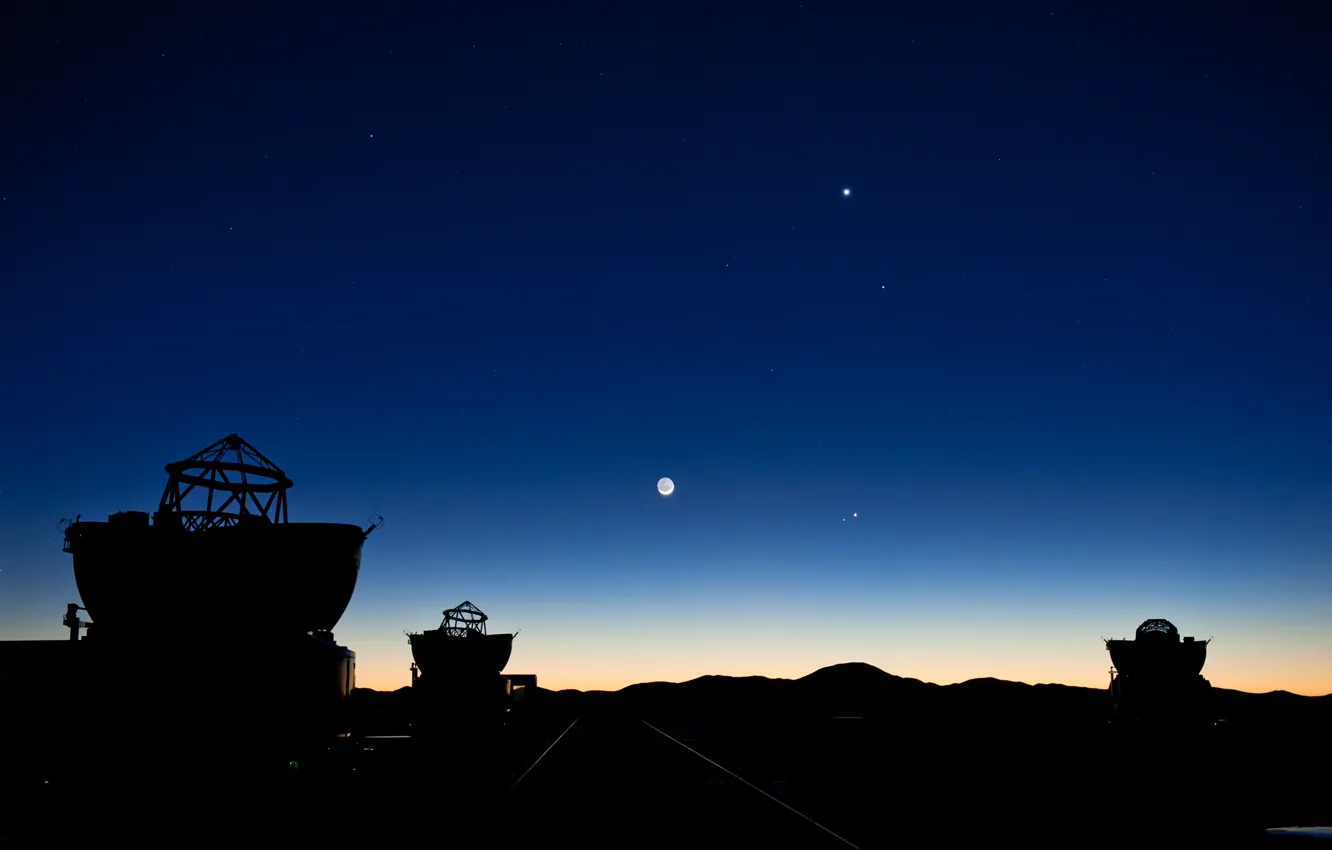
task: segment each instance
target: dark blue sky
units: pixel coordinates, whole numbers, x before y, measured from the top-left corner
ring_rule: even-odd
[[[9,14],[0,187],[0,352],[8,365],[0,424],[0,636],[58,636],[61,606],[78,596],[54,526],[61,516],[155,506],[163,467],[236,430],[290,473],[292,519],[358,522],[378,510],[389,524],[367,542],[361,585],[337,635],[359,653],[362,685],[398,687],[411,657],[401,630],[434,626],[442,609],[472,598],[502,627],[522,627],[513,662],[559,686],[592,687],[718,672],[800,675],[821,664],[856,659],[938,682],[982,675],[1100,684],[1108,661],[1097,638],[1159,615],[1219,640],[1209,669],[1218,685],[1332,692],[1332,380],[1332,84],[1329,13],[1321,3],[1124,4],[1092,11],[1050,3],[934,3],[534,4],[426,10],[422,4],[271,4],[150,14],[56,2]],[[680,488],[665,501],[653,489],[663,474]]]

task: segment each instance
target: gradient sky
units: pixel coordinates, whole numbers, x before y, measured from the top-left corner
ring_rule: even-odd
[[[470,598],[501,632],[521,628],[508,671],[536,673],[545,687],[604,688],[713,673],[794,676],[851,659],[938,683],[984,676],[1104,687],[1110,662],[1100,638],[1126,636],[1146,617],[1168,617],[1186,634],[1215,638],[1205,673],[1218,687],[1332,692],[1332,82],[1325,3],[921,3],[824,2],[533,4],[310,3],[303,0],[144,15],[119,5],[46,2],[7,12],[0,177],[0,440],[0,638],[60,638],[63,606],[78,597],[56,525],[60,517],[156,508],[164,466],[236,431],[289,472],[292,520],[388,523],[367,540],[359,588],[335,635],[358,653],[358,684],[388,689],[409,683],[407,631],[437,626],[443,609]],[[666,500],[654,488],[664,474],[679,488]]]

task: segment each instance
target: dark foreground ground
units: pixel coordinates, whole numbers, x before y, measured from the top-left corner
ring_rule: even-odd
[[[463,734],[427,743],[408,737],[376,737],[370,728],[279,774],[245,775],[226,765],[227,739],[222,734],[207,747],[144,745],[109,773],[69,764],[84,782],[18,783],[0,801],[0,847],[51,847],[72,841],[87,845],[124,841],[131,846],[237,846],[244,843],[392,847],[406,842],[487,847],[926,847],[1018,842],[1022,846],[1092,847],[1178,840],[1193,846],[1260,846],[1269,827],[1332,822],[1326,778],[1318,767],[1323,744],[1302,733],[1216,731],[1200,738],[1115,736],[1099,726],[1027,727],[975,717],[971,723],[770,716],[760,712],[708,718],[696,712],[611,711],[552,703],[516,718],[502,735]]]

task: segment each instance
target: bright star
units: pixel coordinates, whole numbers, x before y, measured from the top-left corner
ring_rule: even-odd
[[[845,188],[842,190],[844,196],[848,196],[851,194],[851,190],[849,188]]]

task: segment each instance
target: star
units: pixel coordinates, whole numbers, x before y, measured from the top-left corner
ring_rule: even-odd
[[[850,188],[844,188],[842,191],[843,196],[850,196],[851,192]]]

